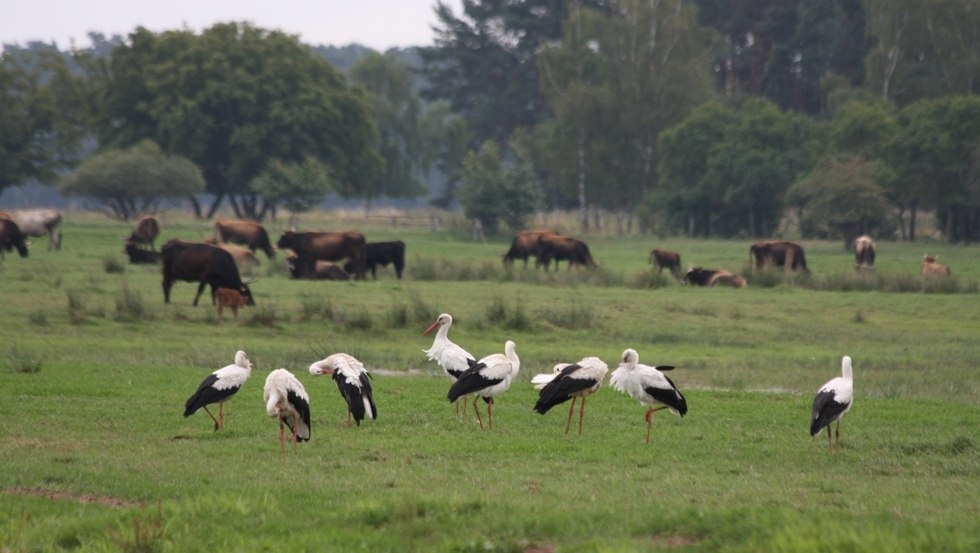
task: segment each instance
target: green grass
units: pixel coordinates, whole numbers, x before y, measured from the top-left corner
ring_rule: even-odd
[[[506,240],[474,245],[460,232],[364,227],[369,240],[404,239],[408,245],[408,268],[403,282],[381,269],[378,282],[301,282],[288,280],[277,261],[264,261],[253,289],[258,306],[219,321],[205,297],[197,309],[190,306],[196,285],[177,283],[169,306],[163,304],[158,268],[127,265],[117,272],[124,226],[83,214],[69,214],[61,253],[35,246],[27,260],[9,256],[0,263],[0,302],[6,313],[0,329],[0,467],[0,551],[352,551],[976,551],[980,537],[980,331],[980,248],[934,244],[883,243],[873,281],[915,281],[922,250],[940,254],[956,276],[956,287],[935,290],[854,284],[853,259],[838,243],[805,242],[812,277],[785,282],[778,274],[770,287],[695,289],[650,274],[645,257],[654,245],[677,249],[686,263],[743,271],[749,242],[585,236],[601,268],[597,273],[504,271],[498,261]],[[643,362],[678,365],[671,376],[689,399],[687,418],[656,414],[651,445],[643,444],[643,407],[608,388],[589,399],[583,436],[564,435],[564,405],[542,417],[531,410],[536,396],[529,378],[559,362],[597,355],[612,365],[626,347],[636,348]],[[471,414],[457,417],[445,397],[448,383],[420,351],[432,342],[418,333],[442,310],[454,314],[453,339],[477,355],[500,351],[504,340],[515,339],[523,364],[518,383],[498,400],[493,431],[479,432]],[[313,436],[296,454],[279,455],[276,423],[264,415],[260,388],[269,370],[286,366],[303,381],[311,395]],[[336,350],[352,353],[373,369],[379,420],[347,428],[342,401],[331,380],[313,378],[305,371],[310,362]],[[205,413],[182,419],[182,404],[208,372],[229,363],[238,348],[246,350],[257,369],[240,394],[226,405],[226,429],[216,433]],[[841,354],[853,356],[857,400],[842,424],[842,448],[830,454],[824,436],[807,436],[810,401],[819,384],[838,374]],[[165,222],[163,236],[196,239],[208,225],[175,217]],[[318,228],[349,228],[360,224],[334,221],[327,214]]]

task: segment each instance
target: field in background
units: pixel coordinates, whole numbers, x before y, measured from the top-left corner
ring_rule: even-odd
[[[694,289],[651,274],[646,257],[653,246],[679,250],[683,263],[745,271],[750,242],[583,235],[601,268],[594,272],[503,270],[500,261],[507,239],[474,244],[464,223],[445,219],[434,233],[425,217],[397,222],[321,213],[300,217],[300,230],[358,228],[372,241],[402,239],[408,244],[405,280],[382,268],[377,282],[311,282],[286,279],[283,259],[262,260],[253,289],[258,305],[219,322],[205,295],[199,308],[190,305],[196,285],[177,283],[169,306],[163,304],[159,268],[127,266],[121,250],[126,227],[89,214],[70,213],[62,252],[46,252],[46,239],[35,239],[30,258],[0,260],[0,301],[6,316],[0,328],[0,414],[7,423],[0,432],[1,550],[76,550],[219,551],[276,549],[512,551],[627,550],[976,550],[980,533],[980,347],[979,248],[935,243],[880,243],[874,282],[853,275],[853,257],[837,242],[804,242],[813,274],[784,283],[781,275],[750,276],[749,289]],[[561,362],[596,354],[612,366],[625,347],[636,348],[644,362],[678,365],[672,377],[687,394],[691,410],[685,419],[656,415],[652,444],[643,445],[642,407],[610,389],[589,399],[584,436],[564,436],[564,408],[542,417],[532,412],[531,376]],[[457,417],[444,397],[449,384],[419,351],[431,343],[420,331],[443,310],[457,318],[450,336],[478,356],[501,350],[505,339],[515,339],[522,362],[520,381],[498,401],[494,432],[478,432],[471,417]],[[279,456],[275,422],[265,416],[260,396],[266,373],[287,366],[308,386],[313,408],[313,440],[285,458]],[[374,370],[380,419],[357,428],[343,426],[344,408],[330,381],[312,379],[304,367],[334,350],[352,352]],[[183,420],[181,406],[206,373],[229,362],[238,348],[247,350],[257,369],[239,397],[227,405],[228,430],[214,434],[204,413]],[[843,450],[828,456],[825,440],[806,436],[809,404],[818,385],[838,374],[841,354],[854,357],[857,402],[843,424]],[[928,251],[953,267],[953,284],[924,286],[918,276],[918,259]],[[210,236],[210,224],[167,215],[162,238]]]

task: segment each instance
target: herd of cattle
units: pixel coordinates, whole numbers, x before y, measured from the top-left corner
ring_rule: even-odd
[[[160,221],[150,214],[138,218],[131,234],[124,238],[124,252],[133,264],[162,264],[164,299],[169,304],[170,289],[177,280],[197,282],[199,286],[193,304],[197,304],[205,286],[211,286],[212,303],[231,308],[234,315],[242,305],[255,305],[248,285],[255,279],[242,279],[260,263],[255,251],[262,250],[269,260],[275,258],[277,248],[289,250],[286,260],[290,276],[297,279],[347,280],[351,278],[364,279],[367,269],[377,279],[376,267],[392,265],[400,280],[405,266],[405,244],[401,240],[370,243],[357,231],[327,232],[283,232],[274,247],[265,229],[255,221],[219,219],[215,222],[215,237],[196,242],[171,239],[156,252],[155,243],[160,233]],[[525,269],[531,256],[547,272],[553,261],[557,271],[559,261],[567,261],[569,269],[577,265],[590,269],[598,267],[584,241],[551,230],[530,230],[516,233],[509,249],[503,256],[504,265],[510,266],[517,260],[523,260]],[[48,236],[48,249],[60,249],[62,215],[54,209],[35,209],[0,213],[0,258],[15,248],[21,257],[28,257],[29,236]],[[682,275],[680,253],[662,249],[652,249],[649,260],[659,275],[665,269],[686,284],[701,286],[726,285],[745,288],[746,279],[728,270],[691,267]],[[765,240],[752,244],[749,251],[751,262],[757,270],[773,266],[789,271],[809,272],[803,247],[791,241]],[[860,236],[852,244],[858,270],[873,269],[877,246],[869,236]],[[949,268],[937,262],[938,256],[924,255],[921,261],[921,275],[950,275]]]

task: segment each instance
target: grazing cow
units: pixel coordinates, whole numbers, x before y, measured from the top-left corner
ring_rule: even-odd
[[[937,262],[939,256],[935,256],[923,255],[921,262],[921,273],[923,277],[935,275],[938,276],[951,276],[951,270],[947,266]]]
[[[263,226],[254,221],[226,219],[219,219],[214,222],[218,241],[246,245],[253,253],[258,249],[262,249],[270,260],[275,257],[275,251],[271,244],[267,233]]]
[[[798,244],[786,241],[760,241],[750,246],[750,263],[754,259],[756,269],[761,269],[770,264],[780,267],[784,267],[786,271],[801,269],[805,272],[809,273],[803,248]]]
[[[860,270],[865,269],[873,269],[876,255],[876,245],[872,238],[866,235],[862,235],[854,240],[853,245],[856,261],[856,269]]]
[[[17,223],[10,219],[0,219],[0,258],[4,257],[6,253],[16,248],[21,257],[28,257],[28,248],[26,240]]]
[[[124,252],[128,257],[131,264],[156,264],[160,262],[161,255],[159,252],[148,250],[138,248],[137,243],[132,240],[126,240],[124,248]]]
[[[703,287],[706,286],[710,287],[721,284],[742,288],[747,287],[747,282],[743,277],[724,269],[706,269],[699,267],[690,267],[685,275],[683,279],[684,283]]]
[[[208,244],[186,242],[174,239],[167,242],[161,249],[163,264],[163,286],[165,303],[169,303],[171,287],[176,280],[199,282],[199,287],[192,304],[196,306],[205,286],[210,285],[213,305],[215,302],[217,289],[222,287],[237,290],[244,296],[247,305],[255,305],[248,283],[242,281],[233,259],[225,250]]]
[[[126,241],[131,241],[137,244],[148,244],[152,250],[155,250],[155,241],[160,232],[160,224],[156,217],[152,215],[142,215],[136,222],[134,229]]]
[[[253,267],[260,265],[260,261],[252,251],[246,248],[232,244],[219,242],[216,238],[208,238],[202,241],[215,246],[228,252],[232,257],[241,274],[251,274]]]
[[[510,266],[515,259],[523,259],[525,270],[527,266],[528,257],[533,256],[536,258],[536,266],[541,266],[541,261],[539,251],[539,239],[543,237],[559,236],[559,232],[552,230],[529,230],[516,233],[509,250],[503,256],[503,262],[506,266]]]
[[[306,275],[315,274],[315,265],[317,260],[336,261],[347,259],[353,263],[354,271],[357,279],[363,280],[365,265],[364,261],[366,241],[362,233],[354,231],[332,232],[305,232],[299,233],[291,231],[285,231],[276,244],[280,248],[288,248],[293,250],[297,257],[296,265],[300,275]]]
[[[592,269],[598,267],[592,257],[586,244],[578,239],[562,236],[545,236],[539,238],[538,250],[540,262],[548,272],[551,260],[555,261],[556,271],[560,260],[565,260],[569,262],[568,269],[577,264]]]
[[[291,277],[295,279],[336,280],[350,280],[350,274],[344,269],[335,263],[324,261],[316,261],[314,268],[312,273],[302,272],[308,270],[308,265],[300,264],[298,256],[294,253],[290,253],[287,257],[287,264]]]
[[[8,214],[9,218],[17,223],[21,233],[25,236],[31,236],[38,237],[48,235],[48,250],[60,250],[61,238],[59,227],[62,221],[62,216],[59,211],[50,209],[16,210]]]
[[[655,269],[657,269],[658,274],[661,274],[663,269],[667,268],[675,277],[679,277],[680,271],[681,261],[679,253],[667,250],[653,249],[650,254],[650,258]]]
[[[246,305],[246,298],[242,293],[234,289],[221,287],[217,289],[217,314],[219,318],[223,318],[223,309],[227,307],[232,311],[233,317],[237,319],[239,309]]]
[[[365,268],[370,269],[373,279],[376,280],[376,269],[378,265],[385,267],[389,264],[393,264],[396,271],[397,278],[401,279],[405,263],[405,245],[403,241],[397,240],[398,241],[367,243],[365,247]],[[353,273],[355,269],[353,261],[349,261],[343,265],[343,270],[347,273]]]

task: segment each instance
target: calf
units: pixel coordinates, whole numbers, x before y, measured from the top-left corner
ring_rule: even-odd
[[[679,277],[681,261],[679,253],[667,250],[652,249],[650,256],[654,268],[657,269],[658,274],[661,274],[663,269],[667,268],[675,277]]]
[[[217,314],[219,318],[223,318],[223,309],[226,307],[232,310],[233,317],[237,319],[239,309],[246,305],[246,299],[244,295],[237,290],[229,288],[219,287],[216,292],[217,302]]]
[[[921,262],[921,272],[922,276],[932,275],[945,276],[951,275],[951,270],[947,266],[937,262],[939,256],[935,256],[923,255]]]
[[[5,215],[18,224],[21,233],[25,236],[48,236],[48,250],[60,250],[61,238],[59,227],[62,221],[62,216],[59,211],[51,209],[30,209],[28,210],[18,210]]]
[[[370,269],[373,279],[376,280],[376,269],[378,265],[385,267],[390,264],[393,264],[398,279],[401,279],[405,263],[405,243],[399,239],[398,241],[367,243],[365,246],[365,268]],[[343,265],[343,269],[347,274],[356,272],[356,268],[353,261],[348,261]]]
[[[330,280],[350,280],[350,275],[348,271],[334,263],[323,261],[316,261],[311,270],[309,264],[300,262],[299,256],[294,253],[290,253],[287,257],[287,264],[291,277],[297,279]]]
[[[127,240],[139,244],[141,243],[149,245],[151,250],[155,250],[155,241],[160,232],[160,227],[159,222],[155,216],[151,215],[142,215],[137,221],[133,231]]]
[[[131,240],[127,240],[124,247],[124,252],[128,257],[131,264],[156,264],[160,262],[161,255],[159,252],[137,248],[137,243]]]

